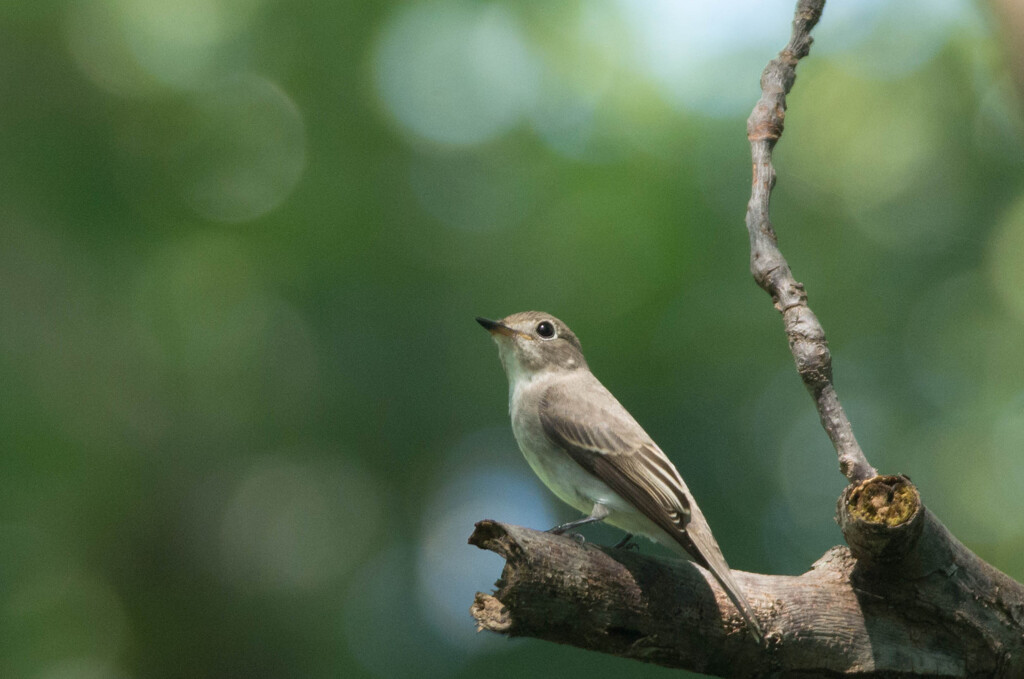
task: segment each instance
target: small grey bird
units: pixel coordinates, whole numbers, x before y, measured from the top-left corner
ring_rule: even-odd
[[[764,638],[753,609],[739,587],[705,519],[675,466],[615,397],[592,375],[575,334],[561,321],[548,314],[532,311],[513,314],[499,321],[476,319],[494,337],[509,383],[509,406],[514,436],[532,469],[555,495],[587,516],[551,529],[554,534],[602,520],[627,532],[624,545],[632,534],[642,535],[689,557],[711,571],[744,618],[752,635],[762,644]]]

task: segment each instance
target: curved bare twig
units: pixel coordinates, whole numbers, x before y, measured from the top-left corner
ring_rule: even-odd
[[[753,109],[747,125],[753,164],[752,192],[747,211],[746,224],[750,239],[752,275],[759,285],[769,294],[783,317],[785,329],[799,374],[814,398],[822,424],[837,451],[841,472],[854,484],[875,476],[877,472],[868,462],[855,437],[850,423],[840,403],[832,381],[831,357],[822,326],[808,305],[804,286],[796,281],[786,260],[779,249],[769,213],[771,193],[776,181],[771,152],[783,132],[787,95],[795,80],[797,62],[808,54],[812,41],[810,31],[817,24],[825,4],[824,0],[800,0],[797,6],[790,43],[766,66],[761,79],[762,96]]]

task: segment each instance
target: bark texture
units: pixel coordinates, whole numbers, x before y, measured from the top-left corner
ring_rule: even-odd
[[[1024,677],[1024,588],[962,546],[922,504],[916,489],[903,477],[879,477],[846,489],[836,517],[853,549],[835,546],[799,577],[734,572],[766,632],[768,647],[760,648],[745,632],[743,621],[711,574],[694,563],[660,560],[627,551],[582,544],[573,539],[490,521],[479,522],[469,542],[502,555],[507,562],[494,595],[478,593],[471,610],[479,628],[514,636],[530,636],[653,663],[725,677]]]

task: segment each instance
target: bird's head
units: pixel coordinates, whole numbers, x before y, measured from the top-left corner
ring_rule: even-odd
[[[477,321],[490,332],[498,346],[501,360],[511,382],[520,377],[530,377],[543,370],[568,371],[588,368],[576,335],[563,322],[549,314],[535,311],[515,313],[498,321],[477,317]]]

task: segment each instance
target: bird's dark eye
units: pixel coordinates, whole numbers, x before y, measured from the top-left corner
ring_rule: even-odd
[[[539,336],[544,339],[551,339],[555,337],[555,329],[553,324],[549,321],[542,321],[536,326],[536,331]]]

